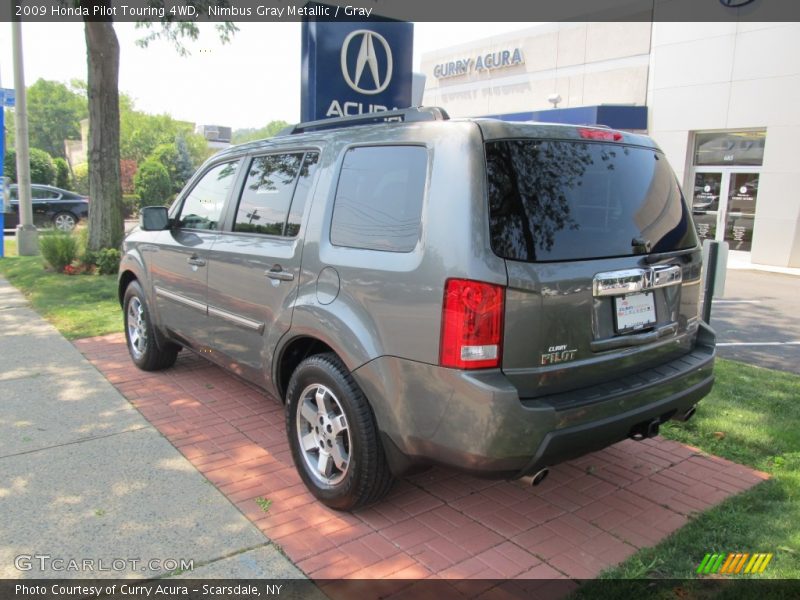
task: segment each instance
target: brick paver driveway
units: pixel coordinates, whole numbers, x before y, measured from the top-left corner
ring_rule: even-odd
[[[590,578],[634,553],[638,548],[651,546],[686,523],[690,513],[701,511],[764,480],[766,475],[716,457],[701,456],[698,450],[659,438],[642,442],[626,441],[601,451],[555,467],[543,484],[534,488],[511,482],[486,481],[436,468],[398,483],[386,501],[353,514],[341,513],[325,508],[307,492],[295,470],[286,439],[282,405],[201,358],[184,351],[174,368],[156,374],[138,371],[129,360],[122,334],[77,341],[77,347],[185,456],[304,571],[314,579],[357,578],[423,578],[431,576],[486,579]],[[260,497],[273,502],[266,513],[257,501]]]

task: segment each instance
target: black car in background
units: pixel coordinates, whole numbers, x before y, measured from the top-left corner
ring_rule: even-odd
[[[39,184],[31,184],[32,202],[34,224],[38,227],[54,227],[63,231],[72,231],[79,221],[88,217],[89,205],[89,199],[76,193],[51,186]],[[15,228],[19,221],[19,208],[18,187],[15,183],[8,188],[10,193],[11,213],[6,213],[4,228],[9,229]]]

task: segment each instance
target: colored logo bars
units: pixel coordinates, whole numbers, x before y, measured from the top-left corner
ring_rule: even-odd
[[[739,553],[715,554],[707,553],[696,570],[697,574],[748,574],[763,573],[773,556],[773,553]]]

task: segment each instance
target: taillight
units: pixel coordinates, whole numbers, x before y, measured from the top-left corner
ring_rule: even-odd
[[[500,367],[504,305],[504,288],[493,284],[461,279],[450,279],[446,281],[443,305],[440,356],[440,366],[464,369],[491,368]]]
[[[624,138],[620,132],[584,128],[581,128],[577,130],[580,136],[585,139],[608,141],[620,141]]]

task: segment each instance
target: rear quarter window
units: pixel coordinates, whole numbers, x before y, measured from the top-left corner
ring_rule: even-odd
[[[420,146],[377,146],[351,148],[345,155],[336,191],[330,234],[331,243],[337,246],[395,252],[412,252],[420,238],[421,216],[427,170],[427,150]]]

